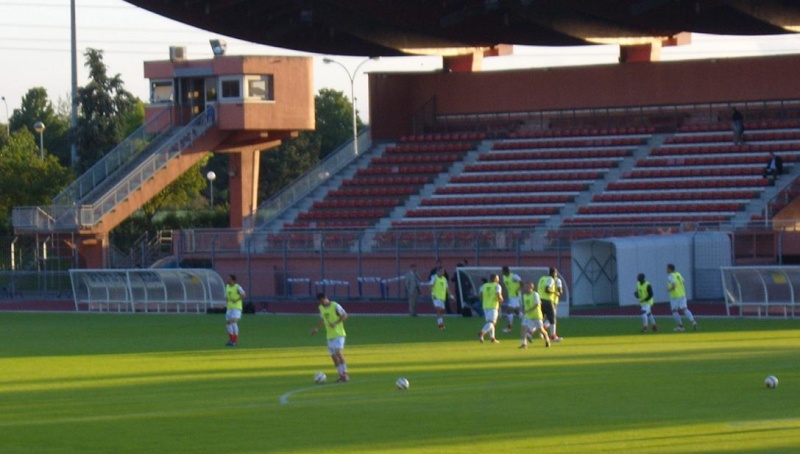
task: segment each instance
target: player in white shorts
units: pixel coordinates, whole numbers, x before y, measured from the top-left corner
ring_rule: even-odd
[[[345,343],[346,333],[343,323],[347,320],[348,315],[342,306],[328,298],[325,293],[319,293],[317,296],[320,318],[316,326],[312,328],[311,333],[312,335],[316,334],[319,329],[324,326],[326,330],[326,335],[328,351],[338,372],[339,377],[338,382],[345,382],[349,381],[349,375],[347,370],[347,366],[343,351]]]
[[[521,292],[522,280],[520,276],[511,272],[509,266],[504,266],[502,269],[502,283],[508,296],[507,305],[508,310],[507,319],[507,327],[502,331],[506,333],[512,332],[513,328],[514,315],[520,316],[521,308]]]
[[[675,321],[677,325],[673,331],[684,331],[684,328],[681,315],[685,315],[695,331],[697,328],[697,323],[688,307],[686,295],[685,282],[683,276],[675,270],[674,264],[667,264],[667,274],[668,288],[670,299],[671,310]]]
[[[495,326],[499,313],[500,305],[503,301],[503,295],[502,288],[499,283],[499,276],[495,274],[491,274],[487,282],[480,287],[480,293],[482,300],[483,308],[485,315],[485,324],[479,333],[479,341],[483,344],[485,335],[489,334],[492,343],[499,343],[495,336]]]
[[[541,310],[541,299],[536,291],[533,283],[528,283],[525,287],[525,291],[522,296],[523,304],[523,309],[521,323],[521,343],[520,348],[527,348],[527,342],[538,330],[545,342],[545,346],[550,348],[550,339],[543,323],[543,314]]]

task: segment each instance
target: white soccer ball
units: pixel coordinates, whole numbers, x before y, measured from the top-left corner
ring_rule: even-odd
[[[327,377],[325,373],[321,371],[320,371],[315,374],[314,379],[315,383],[318,384],[322,384],[326,382],[327,378]]]
[[[405,378],[398,378],[395,384],[398,389],[401,390],[407,390],[409,387],[409,381]]]
[[[779,382],[776,376],[771,375],[767,377],[766,377],[764,381],[766,387],[770,389],[773,389],[778,387]]]

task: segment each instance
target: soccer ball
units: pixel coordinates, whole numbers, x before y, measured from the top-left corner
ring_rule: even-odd
[[[321,371],[320,371],[315,374],[314,379],[315,383],[318,384],[322,384],[326,382],[327,378],[327,377],[325,373]]]
[[[405,378],[398,378],[395,384],[398,389],[401,390],[407,390],[409,387],[409,381]]]
[[[771,375],[767,377],[766,377],[764,381],[766,387],[770,389],[773,389],[778,387],[779,382],[776,376]]]

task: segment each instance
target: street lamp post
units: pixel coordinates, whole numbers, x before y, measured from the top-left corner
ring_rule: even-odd
[[[10,123],[8,109],[8,105],[5,96],[2,96],[1,98],[5,106],[7,130],[8,135],[10,136]]]
[[[206,176],[209,181],[210,202],[210,206],[211,210],[213,210],[214,202],[214,196],[213,183],[216,178],[216,176],[215,172],[211,171],[209,171],[206,175]]]
[[[370,57],[361,62],[357,65],[352,73],[349,70],[345,65],[335,60],[328,58],[324,58],[323,62],[327,64],[334,64],[338,65],[344,69],[350,81],[352,109],[352,122],[354,154],[358,155],[359,152],[358,145],[357,116],[356,107],[356,100],[354,92],[354,86],[355,78],[358,74],[359,69],[368,62],[374,60],[378,60],[379,57]]]
[[[44,159],[43,142],[43,133],[46,128],[44,123],[42,121],[38,121],[34,123],[33,127],[36,132],[39,133],[39,137],[40,159]]]

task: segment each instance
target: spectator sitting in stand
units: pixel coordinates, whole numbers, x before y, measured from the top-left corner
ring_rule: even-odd
[[[770,179],[773,185],[778,176],[783,173],[783,162],[781,157],[777,155],[773,152],[770,152],[770,158],[764,168],[762,172],[762,177]]]

